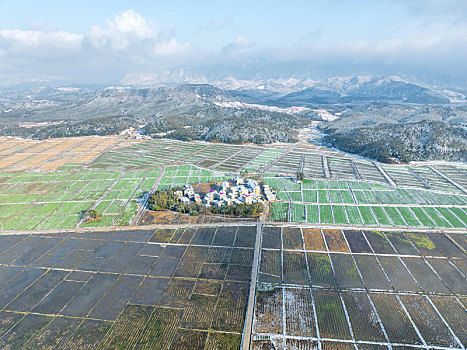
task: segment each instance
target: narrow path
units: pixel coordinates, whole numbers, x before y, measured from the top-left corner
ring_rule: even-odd
[[[149,193],[141,204],[137,214],[135,216],[131,224],[134,225],[138,225],[147,207],[148,200],[150,195],[157,187],[165,172],[168,165],[164,165],[159,175]]]
[[[253,323],[254,310],[256,289],[256,284],[258,273],[261,242],[261,237],[263,222],[257,224],[256,238],[252,270],[250,282],[250,286],[249,297],[247,306],[247,310],[245,318],[244,329],[242,336],[242,340],[241,349],[246,350],[250,349],[251,338]]]
[[[446,176],[431,165],[427,165],[427,167],[447,181],[453,185],[461,190],[462,192],[467,193],[467,190],[461,185],[450,178]]]
[[[302,142],[298,142],[298,143],[291,144],[291,146],[287,148],[284,152],[261,169],[260,174],[260,178],[262,181],[263,174],[274,165],[284,158],[287,155],[291,152],[293,151],[301,145],[302,145]]]
[[[233,222],[196,223],[164,224],[154,224],[138,226],[133,225],[125,226],[92,227],[86,228],[82,227],[67,229],[27,230],[8,230],[0,231],[0,236],[9,235],[41,235],[65,233],[105,232],[110,231],[141,230],[164,229],[172,229],[192,227],[210,227],[251,225],[255,223],[251,221],[237,221]],[[367,230],[399,232],[412,232],[443,233],[465,233],[465,228],[442,228],[420,227],[394,226],[370,226],[350,224],[335,224],[313,223],[299,222],[301,223],[291,222],[261,222],[260,224],[271,226],[294,227],[333,229]]]
[[[239,151],[235,152],[229,156],[227,157],[223,160],[219,162],[214,166],[213,165],[212,170],[218,170],[219,172],[219,167],[227,162],[236,156],[249,148],[250,148],[251,145],[247,145],[246,147],[241,147]]]
[[[373,162],[374,165],[377,169],[383,176],[388,183],[389,183],[391,187],[396,188],[397,188],[397,186],[390,176],[388,175],[380,165],[378,162]]]

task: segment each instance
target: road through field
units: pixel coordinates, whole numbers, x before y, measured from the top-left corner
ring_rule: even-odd
[[[241,350],[246,350],[250,349],[251,335],[252,331],[254,308],[255,302],[256,288],[256,284],[258,272],[260,250],[261,244],[261,237],[263,222],[257,224],[255,247],[254,254],[250,285],[249,297],[247,306],[247,310],[245,318],[244,331],[243,330]]]
[[[139,210],[136,214],[134,219],[132,223],[134,225],[138,225],[143,215],[147,208],[147,203],[149,198],[149,194],[145,199],[143,203],[140,204],[140,206]],[[167,165],[164,165],[150,192],[150,193],[154,192],[157,188],[167,168]]]

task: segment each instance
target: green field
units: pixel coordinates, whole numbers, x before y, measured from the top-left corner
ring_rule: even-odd
[[[48,173],[35,171],[0,173],[0,229],[8,230],[57,229],[130,225],[138,211],[138,200],[147,192],[154,189],[161,190],[191,184],[218,182],[233,178],[233,171],[248,176],[248,172],[264,171],[262,182],[277,191],[279,203],[271,203],[271,221],[393,227],[429,227],[464,228],[467,224],[467,195],[444,179],[438,177],[434,186],[425,186],[403,166],[384,166],[394,177],[395,186],[391,187],[369,162],[356,177],[348,159],[332,157],[332,177],[337,174],[338,178],[325,178],[321,156],[303,151],[299,153],[258,146],[247,147],[238,145],[214,144],[193,142],[187,143],[171,140],[158,140],[106,152],[87,166],[64,166],[58,171]],[[297,163],[305,158],[303,182],[290,175],[280,175],[298,168]],[[96,210],[102,217],[91,222],[81,222],[82,213],[90,209]],[[431,181],[434,175],[428,167],[417,168],[419,176],[429,176],[426,181]],[[224,169],[231,174],[211,169]],[[256,172],[251,178],[259,178]],[[313,178],[306,178],[311,174],[315,174]]]
[[[130,224],[135,216],[137,209],[137,199],[152,189],[163,170],[161,167],[147,170],[129,170],[115,171],[94,169],[62,171],[55,173],[40,173],[36,172],[14,173],[1,173],[2,186],[0,188],[0,226],[1,230],[64,229],[70,229],[77,226],[86,227],[124,226]],[[201,182],[221,181],[229,178],[223,174],[189,165],[167,167],[161,179],[159,187],[179,186],[186,183],[197,184]],[[103,217],[86,223],[80,220],[82,213],[93,208]]]

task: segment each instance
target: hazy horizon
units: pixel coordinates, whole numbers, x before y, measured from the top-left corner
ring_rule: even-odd
[[[183,67],[188,73],[216,79],[231,75],[239,79],[291,77],[319,79],[328,77],[363,74],[398,75],[430,82],[466,87],[467,69],[467,2],[461,0],[355,1],[351,3],[338,0],[327,1],[255,2],[238,1],[234,4],[222,4],[212,1],[155,3],[148,1],[102,1],[97,4],[87,1],[65,4],[50,0],[38,2],[22,0],[0,0],[0,86],[33,82],[62,82],[86,84],[111,84],[121,82],[127,74],[139,73],[152,74]]]

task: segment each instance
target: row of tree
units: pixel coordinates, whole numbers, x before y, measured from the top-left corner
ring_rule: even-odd
[[[173,189],[158,190],[149,196],[148,201],[148,206],[150,210],[158,211],[159,210],[169,210],[183,213],[187,213],[191,215],[197,215],[200,213],[207,213],[229,215],[243,217],[259,215],[264,210],[263,205],[259,203],[251,204],[235,204],[228,206],[223,206],[219,208],[212,206],[210,207],[192,202],[185,204],[179,201],[177,196],[175,196],[175,192],[183,188],[171,188]]]

